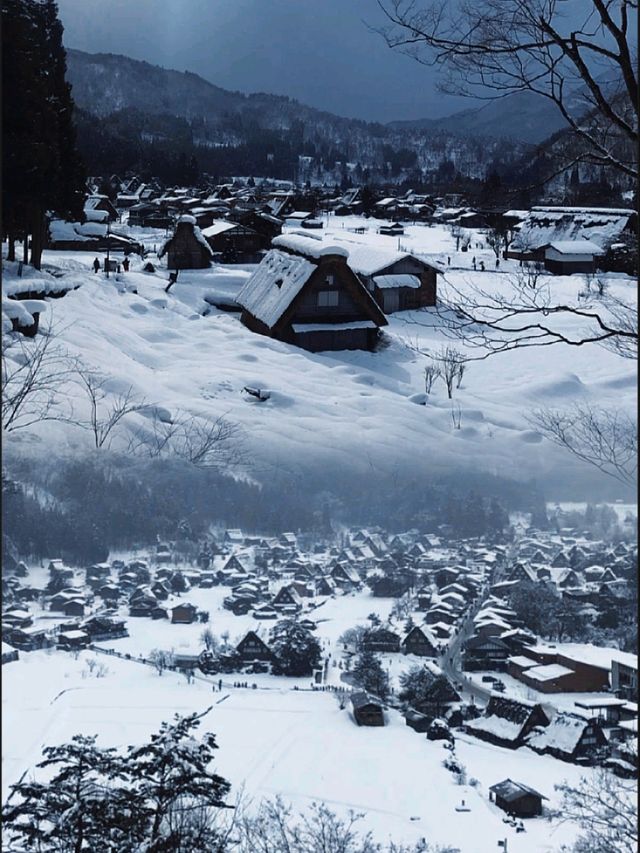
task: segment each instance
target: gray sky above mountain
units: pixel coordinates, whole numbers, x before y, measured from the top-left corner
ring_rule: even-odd
[[[189,70],[222,87],[245,92],[259,91],[290,96],[312,106],[345,116],[385,122],[396,119],[436,118],[476,105],[470,100],[441,94],[437,91],[435,71],[389,49],[378,34],[371,32],[364,22],[381,24],[381,14],[374,0],[187,0],[58,0],[60,14],[65,30],[64,45],[90,52],[116,53],[181,71]]]

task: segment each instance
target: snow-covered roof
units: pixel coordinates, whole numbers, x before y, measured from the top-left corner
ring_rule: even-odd
[[[229,222],[224,220],[220,220],[215,222],[210,226],[202,230],[202,233],[205,238],[211,237],[237,227],[237,223]]]
[[[349,256],[349,252],[346,248],[333,244],[324,243],[322,239],[314,236],[294,233],[293,234],[281,235],[273,239],[272,246],[305,255],[310,258],[318,258],[330,255],[337,255],[345,258]]]
[[[515,740],[519,737],[523,727],[523,723],[506,719],[495,715],[491,715],[486,717],[480,717],[466,722],[465,727],[472,731],[476,731],[493,735],[506,741],[511,741]]]
[[[177,219],[178,223],[187,223],[191,224],[196,225],[196,218],[189,214],[183,214]]]
[[[255,271],[242,288],[236,298],[237,303],[270,328],[276,324],[293,301],[317,266],[306,258],[286,253],[273,248],[265,256]]]
[[[606,248],[618,239],[634,212],[629,209],[554,207],[534,207],[520,225],[518,236],[514,241],[512,248],[536,249],[545,246],[555,241],[586,240],[592,241],[602,248]]]
[[[558,664],[543,665],[535,666],[523,673],[526,676],[536,681],[542,682],[551,680],[568,675],[573,674],[573,670]]]
[[[625,700],[612,697],[601,697],[603,698],[579,700],[575,702],[576,707],[589,710],[595,710],[608,707],[621,708],[627,705]]]
[[[568,755],[573,753],[588,723],[584,718],[573,714],[559,713],[543,731],[535,733],[528,738],[527,744],[535,750],[543,751],[549,747],[556,749]]]
[[[416,289],[420,288],[421,284],[419,277],[415,275],[405,274],[398,274],[394,275],[384,275],[376,276],[374,280],[375,285],[382,289],[403,288],[401,287]]]
[[[549,246],[561,254],[603,254],[603,249],[598,245],[592,241],[588,240],[559,240],[550,242]]]
[[[508,663],[511,663],[518,667],[527,668],[535,667],[537,662],[533,660],[522,655],[517,655],[508,658]]]
[[[398,261],[411,256],[406,253],[394,251],[380,247],[365,245],[350,245],[348,252],[348,262],[350,267],[356,272],[365,275],[373,275],[384,270]]]

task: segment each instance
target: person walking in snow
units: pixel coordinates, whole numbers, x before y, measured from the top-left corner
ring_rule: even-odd
[[[447,258],[447,264],[450,265],[451,261],[451,259],[449,255]]]
[[[495,266],[497,270],[498,269],[500,265],[500,259],[498,258],[496,258]]]
[[[483,261],[480,262],[480,267],[482,271],[485,271],[485,265]]]
[[[124,272],[128,272],[130,263],[128,257],[125,257],[122,263],[122,265]]]
[[[476,270],[476,260],[475,255],[472,259],[472,262],[474,270]]]
[[[93,265],[94,273],[97,273],[100,269],[101,267],[99,259],[96,257],[94,260]]]

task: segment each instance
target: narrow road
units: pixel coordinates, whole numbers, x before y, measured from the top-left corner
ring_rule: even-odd
[[[491,580],[485,584],[482,591],[465,615],[462,622],[450,639],[445,651],[438,661],[438,665],[453,684],[461,684],[463,688],[462,693],[480,704],[486,704],[491,696],[491,689],[482,687],[468,678],[463,672],[461,658],[461,651],[465,643],[474,632],[474,619],[490,594],[491,585],[504,579],[505,570],[512,567],[518,548],[519,537],[514,540],[505,558],[503,567],[493,570]]]

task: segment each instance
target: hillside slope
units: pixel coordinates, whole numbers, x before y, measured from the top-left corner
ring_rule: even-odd
[[[477,138],[501,136],[531,144],[539,144],[567,126],[555,105],[542,97],[524,92],[500,99],[491,101],[481,107],[461,111],[440,119],[421,119],[410,121],[394,121],[389,126],[395,129],[421,129],[427,131],[434,131],[438,130]]]
[[[528,424],[527,415],[536,407],[569,407],[578,402],[635,410],[635,367],[600,347],[523,349],[484,361],[470,362],[461,387],[449,401],[443,383],[437,383],[425,407],[423,366],[428,362],[425,354],[449,342],[437,319],[404,311],[389,318],[384,345],[376,352],[311,353],[252,333],[241,324],[237,315],[210,308],[204,297],[210,293],[234,295],[251,271],[241,267],[213,267],[202,271],[184,271],[169,294],[164,293],[167,271],[142,273],[140,260],[128,274],[105,281],[88,271],[92,259],[47,251],[44,262],[59,265],[68,281],[83,285],[49,306],[59,340],[71,353],[110,376],[109,393],[122,393],[132,386],[135,393],[174,416],[182,411],[207,419],[223,416],[242,427],[251,476],[260,481],[276,475],[308,478],[309,487],[328,487],[334,479],[361,478],[368,489],[458,472],[462,478],[467,470],[523,480],[537,479],[551,498],[584,499],[590,490],[601,494],[608,481],[541,438]],[[432,252],[438,259],[450,253],[456,262],[452,236],[444,230],[413,226],[404,239],[408,248]],[[49,423],[36,428],[43,449],[53,445],[73,451],[87,446],[88,434],[66,424]],[[395,240],[374,234],[346,234],[341,219],[333,220],[326,230],[337,238],[378,242]],[[584,284],[581,277],[554,277],[553,288],[567,300]],[[474,272],[468,268],[449,269],[448,276],[459,287],[466,287]],[[245,387],[269,389],[271,398],[261,404],[243,391]],[[129,417],[128,430],[148,425],[144,413]],[[505,281],[503,274],[487,272],[482,279],[490,286]],[[609,288],[629,290],[629,279],[613,276]],[[5,279],[15,276],[17,265],[6,264]],[[566,483],[581,498],[567,498]],[[462,252],[458,262],[471,263]],[[454,418],[459,406],[460,428]],[[489,263],[489,254],[476,252]]]

